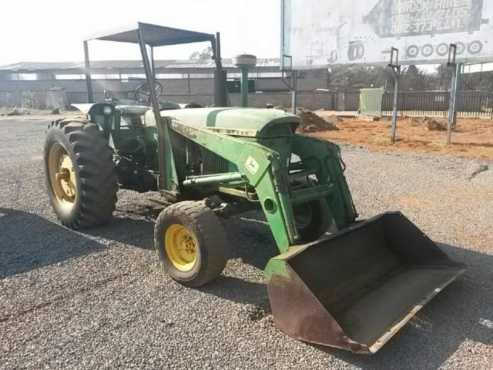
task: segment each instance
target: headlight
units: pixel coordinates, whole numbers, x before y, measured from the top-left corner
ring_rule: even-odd
[[[104,115],[111,115],[113,111],[112,107],[108,106],[105,106],[103,110]]]

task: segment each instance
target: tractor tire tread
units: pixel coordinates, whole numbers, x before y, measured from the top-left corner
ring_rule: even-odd
[[[82,120],[56,120],[49,125],[49,130],[60,130],[71,145],[74,164],[79,177],[79,201],[74,210],[75,216],[67,220],[59,217],[60,221],[67,227],[75,229],[82,229],[102,225],[110,220],[115,209],[118,188],[117,177],[112,158],[112,151],[104,137],[95,124]]]
[[[178,217],[185,216],[190,222],[192,228],[198,231],[203,244],[207,246],[206,267],[203,272],[193,281],[181,283],[190,287],[200,287],[210,282],[218,277],[224,269],[226,265],[228,257],[227,250],[227,239],[222,225],[219,219],[209,207],[207,207],[204,201],[183,201],[167,207],[162,211],[157,220],[156,224],[162,223],[166,217]],[[158,246],[160,235],[155,234],[155,240],[156,246]]]

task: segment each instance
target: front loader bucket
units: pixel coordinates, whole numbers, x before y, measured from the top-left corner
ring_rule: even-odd
[[[375,353],[433,297],[465,271],[464,266],[449,259],[436,244],[400,213],[386,213],[342,231],[327,238],[307,245],[291,247],[287,252],[271,259],[267,268],[269,296],[276,326],[289,335],[306,342],[349,350],[358,353]]]

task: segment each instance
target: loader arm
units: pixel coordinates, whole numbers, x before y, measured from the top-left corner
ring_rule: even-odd
[[[281,155],[275,151],[257,143],[238,139],[234,137],[203,129],[194,128],[180,123],[176,120],[172,120],[170,127],[175,131],[192,141],[212,151],[224,159],[237,165],[240,173],[245,177],[250,185],[255,188],[258,199],[269,224],[279,250],[283,252],[296,242],[298,235],[294,220],[293,209],[289,197],[288,188],[283,172],[285,168],[280,163]]]

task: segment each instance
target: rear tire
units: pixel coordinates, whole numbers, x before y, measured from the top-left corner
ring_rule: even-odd
[[[156,221],[154,236],[154,243],[164,270],[173,279],[183,285],[196,288],[205,285],[218,277],[225,267],[227,260],[227,238],[220,221],[213,211],[207,207],[204,201],[184,201],[169,206],[162,211]]]
[[[48,193],[55,212],[62,224],[73,229],[83,229],[103,224],[109,221],[115,208],[117,199],[116,194],[118,189],[117,178],[113,163],[113,154],[105,139],[96,125],[85,121],[70,121],[58,120],[49,125],[44,148],[45,175]]]
[[[330,210],[324,198],[319,200],[315,200],[305,204],[302,204],[294,208],[294,216],[300,238],[300,242],[304,243],[308,243],[316,240],[326,232],[327,232],[331,224]]]

